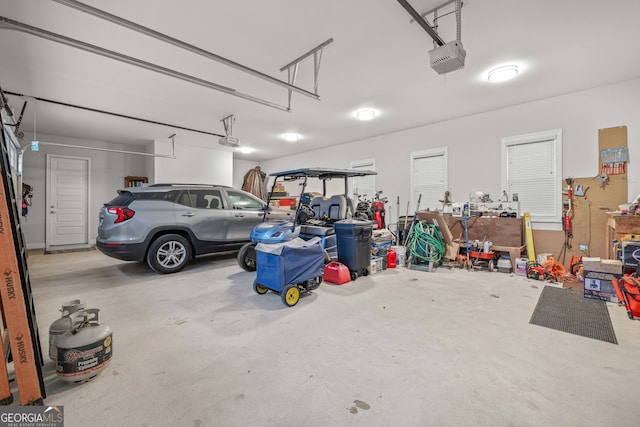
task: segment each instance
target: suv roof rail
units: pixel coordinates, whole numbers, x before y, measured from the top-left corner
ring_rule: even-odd
[[[232,188],[232,187],[224,185],[206,184],[199,184],[179,183],[160,183],[156,184],[153,184],[146,187],[173,187],[184,186],[205,187],[215,187]]]

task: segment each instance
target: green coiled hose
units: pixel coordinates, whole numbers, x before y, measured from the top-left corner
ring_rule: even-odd
[[[429,224],[425,221],[421,221],[414,224],[408,243],[408,248],[409,252],[414,259],[425,262],[439,262],[442,258],[445,252],[445,246],[435,225]]]

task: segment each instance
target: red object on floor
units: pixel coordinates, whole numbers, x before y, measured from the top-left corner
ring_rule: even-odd
[[[620,303],[624,303],[629,318],[633,320],[636,317],[640,317],[640,280],[630,275],[625,275],[619,280],[613,280],[612,282]]]
[[[350,272],[347,266],[339,262],[331,262],[325,266],[323,279],[324,281],[336,284],[341,285],[350,281]]]
[[[387,268],[396,268],[397,260],[397,255],[395,250],[391,249],[389,249],[387,253]]]

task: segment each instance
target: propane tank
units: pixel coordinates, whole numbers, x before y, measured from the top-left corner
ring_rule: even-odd
[[[78,382],[91,379],[107,366],[112,356],[112,331],[108,326],[100,324],[98,317],[99,309],[86,309],[72,314],[67,318],[69,323],[69,330],[56,340],[57,352],[56,371],[59,378],[67,382]]]
[[[57,357],[56,339],[68,331],[70,327],[70,323],[68,317],[72,314],[81,310],[85,309],[85,304],[82,304],[80,300],[72,300],[67,302],[63,303],[59,311],[61,311],[61,317],[53,322],[50,326],[49,331],[49,358],[55,362]]]

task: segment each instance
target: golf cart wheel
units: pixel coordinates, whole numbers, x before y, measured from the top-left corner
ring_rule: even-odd
[[[175,234],[167,234],[159,237],[151,243],[146,258],[147,264],[157,273],[165,274],[176,273],[183,269],[191,258],[191,246],[189,242],[185,237]]]
[[[299,300],[300,296],[300,291],[296,285],[287,285],[282,291],[281,296],[282,302],[289,307],[296,305]]]
[[[253,288],[256,293],[262,295],[268,292],[269,289],[258,283],[257,280],[254,280],[253,284]]]
[[[242,246],[238,253],[237,257],[237,261],[240,267],[246,271],[252,272],[256,270],[256,264],[257,266],[256,257],[256,252],[255,248],[256,244],[251,242]]]

